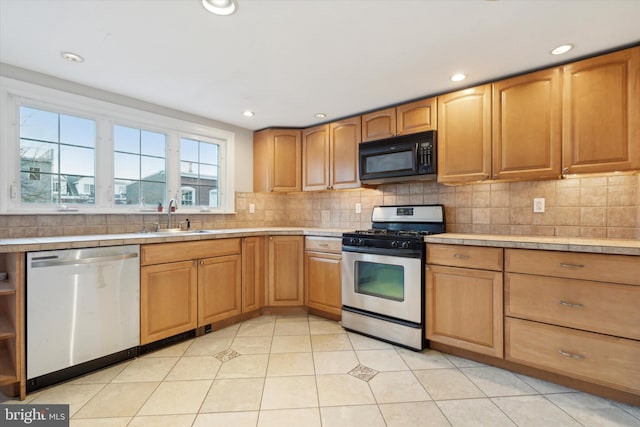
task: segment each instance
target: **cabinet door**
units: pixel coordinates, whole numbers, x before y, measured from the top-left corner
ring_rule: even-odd
[[[289,191],[301,191],[301,134],[300,130],[282,129],[269,129],[254,133],[254,192]]]
[[[386,109],[366,114],[362,116],[362,142],[371,141],[391,137],[396,135],[396,112],[395,108],[388,108]]]
[[[438,142],[437,146],[438,156],[438,182],[445,183],[467,182],[488,179],[491,173],[491,84],[455,92],[438,97]]]
[[[397,134],[402,135],[409,134],[437,129],[437,117],[436,98],[430,98],[406,104],[396,107],[397,125]]]
[[[524,179],[560,177],[561,173],[562,118],[561,113],[561,76],[559,67],[545,70],[501,81],[493,84],[493,179]]]
[[[242,243],[242,313],[250,312],[261,308],[264,300],[265,270],[265,261],[264,237],[245,237]]]
[[[298,306],[303,305],[304,301],[303,288],[303,236],[273,236],[269,238],[268,297],[268,304],[271,306]]]
[[[426,317],[426,337],[430,340],[472,351],[497,357],[503,357],[503,313],[502,272],[427,265]]]
[[[241,255],[231,255],[204,259],[198,261],[198,326],[202,326],[234,316],[241,313]]]
[[[341,255],[317,252],[306,251],[304,255],[305,297],[305,305],[335,315],[340,316],[342,303],[341,292]]]
[[[330,185],[329,166],[330,162],[329,153],[329,125],[321,125],[303,131],[302,136],[303,166],[303,191],[322,190],[329,189]]]
[[[301,191],[301,132],[294,130],[274,131],[272,135],[274,150],[274,154],[273,191]]]
[[[140,329],[142,345],[175,335],[196,328],[197,324],[197,265],[194,260],[141,267],[140,289],[141,307],[140,317],[141,321]]]
[[[626,50],[570,64],[563,67],[563,173],[589,173],[631,170],[640,168],[640,46]]]
[[[335,189],[354,188],[360,187],[358,163],[358,146],[361,140],[361,117],[358,116],[330,124],[330,154],[331,176],[331,188]]]

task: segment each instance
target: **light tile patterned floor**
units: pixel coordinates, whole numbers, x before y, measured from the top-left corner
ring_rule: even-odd
[[[611,401],[546,382],[463,359],[428,350],[418,353],[345,331],[337,323],[313,316],[289,315],[285,316],[263,316],[169,347],[130,361],[30,394],[26,403],[69,403],[72,417],[71,426],[189,427],[348,426],[474,426],[599,426],[640,426],[640,408]]]

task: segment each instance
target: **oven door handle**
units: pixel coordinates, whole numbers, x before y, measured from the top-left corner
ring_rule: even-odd
[[[342,249],[343,252],[349,252],[367,254],[383,255],[390,256],[406,258],[415,258],[419,259],[422,258],[422,251],[413,249],[391,249],[393,250],[379,248],[365,247],[343,246]]]

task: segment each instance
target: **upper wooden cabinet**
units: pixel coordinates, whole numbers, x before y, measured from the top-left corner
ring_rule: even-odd
[[[438,181],[444,183],[456,183],[477,181],[489,179],[518,180],[561,177],[562,132],[561,95],[561,75],[559,67],[532,73],[469,89],[459,91],[441,96],[438,101],[440,122],[438,144],[439,162]]]
[[[563,173],[594,173],[640,169],[640,46],[573,63],[563,67]]]
[[[326,125],[317,126],[303,131],[302,143],[303,147],[303,191],[333,189],[356,188],[360,186],[358,175],[358,145],[360,141],[361,127],[361,117],[356,117],[346,119]]]
[[[301,139],[301,131],[289,129],[267,129],[255,133],[253,146],[254,152],[254,192],[284,192],[301,190],[301,158],[302,154]]]
[[[366,114],[362,116],[362,142],[372,141],[399,135],[409,134],[436,129],[437,117],[436,98],[429,98],[378,111]]]
[[[454,183],[476,181],[487,179],[491,176],[491,84],[467,89],[447,94],[438,98],[438,112],[439,122],[437,151],[438,155],[438,182],[445,183]]]
[[[492,121],[493,127],[492,150],[492,179],[558,178],[561,174],[562,131],[561,98],[561,73],[558,67],[500,81],[493,84],[493,108]]]

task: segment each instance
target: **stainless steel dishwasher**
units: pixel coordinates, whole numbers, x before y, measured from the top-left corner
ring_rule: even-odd
[[[108,365],[137,355],[139,343],[139,245],[126,245],[121,246],[34,252],[27,253],[26,314],[26,362],[27,390],[31,391]]]

